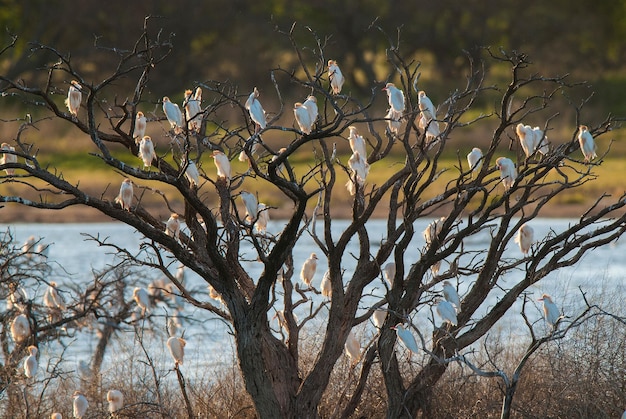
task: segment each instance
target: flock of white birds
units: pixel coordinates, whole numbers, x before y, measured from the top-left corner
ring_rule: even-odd
[[[194,92],[187,90],[183,104],[184,112],[166,96],[163,100],[163,111],[175,134],[183,133],[185,128],[190,132],[199,132],[203,114],[201,106],[202,92],[199,86]],[[355,126],[350,126],[348,140],[352,153],[348,161],[351,174],[346,186],[350,194],[354,195],[364,184],[370,169],[367,159],[366,142]],[[434,105],[424,91],[418,91],[418,100],[420,112],[419,126],[425,130],[428,148],[435,144],[441,132]],[[527,157],[540,153],[545,156],[549,149],[547,138],[541,129],[519,123],[515,129],[523,150]],[[151,137],[146,134],[147,120],[143,112],[137,112],[133,134],[139,147],[139,154],[144,170],[150,170],[157,156]],[[391,82],[382,89],[387,92],[389,108],[385,117],[390,132],[398,134],[405,111],[405,93]],[[456,289],[449,281],[443,281],[443,298],[436,304],[436,311],[445,323],[456,326],[462,304]],[[254,193],[243,191],[239,193],[245,206],[246,221],[255,227],[259,233],[265,233],[269,219],[267,205],[258,202]],[[317,99],[310,94],[305,101],[294,105],[295,121],[303,134],[311,134],[318,118]],[[259,92],[255,86],[245,104],[257,133],[267,128],[266,114],[259,100]],[[515,163],[507,157],[498,157],[496,163],[505,192],[514,186],[517,176]],[[597,157],[594,140],[587,126],[579,125],[578,140],[586,163]],[[12,320],[11,333],[16,344],[25,342],[31,334],[28,318],[23,314],[19,314]],[[72,116],[77,117],[82,100],[81,85],[72,80],[65,103]],[[124,210],[131,211],[134,196],[132,180],[125,178],[115,201]],[[334,94],[340,94],[345,79],[336,61],[328,60],[328,73],[330,88]],[[229,182],[231,177],[230,160],[224,152],[217,150],[212,153],[218,176]],[[555,329],[561,316],[557,307],[548,294],[541,297],[546,321]],[[519,230],[515,239],[524,255],[528,254],[534,239],[533,228],[525,223]],[[300,277],[304,284],[311,288],[318,261],[316,254],[312,253],[302,266]],[[412,333],[402,322],[393,327],[400,341],[412,352],[418,352],[418,345]],[[167,345],[176,366],[183,364],[185,339],[170,336]],[[24,374],[29,380],[36,376],[38,347],[28,346],[28,355],[24,361]],[[64,310],[65,306],[56,288],[56,284],[52,282],[44,297],[46,305]],[[163,226],[166,234],[178,240],[181,226],[178,214],[173,213]],[[197,188],[201,185],[198,169],[192,160],[182,161],[187,179]],[[360,358],[360,346],[352,332],[344,346],[354,366]],[[482,169],[483,154],[479,148],[474,148],[466,157],[473,175]],[[149,309],[150,301],[148,293],[143,288],[134,288],[133,297],[143,314]],[[85,395],[78,391],[74,394],[74,417],[83,418],[88,406]],[[110,390],[107,395],[110,413],[123,408],[123,394],[117,390]],[[426,245],[430,246],[441,227],[444,218],[432,222],[423,233]],[[7,151],[0,159],[0,164],[17,163],[15,149],[4,142],[0,151]],[[382,308],[373,313],[373,321],[377,327],[381,328],[388,312]],[[321,284],[321,294],[326,297],[331,298],[330,278],[326,272]],[[395,275],[395,264],[389,263],[383,269],[384,278],[391,284]],[[249,157],[242,151],[238,159],[244,161]],[[6,168],[7,175],[14,175],[14,169]],[[438,274],[439,264],[432,267],[433,273]],[[60,413],[54,413],[51,418],[61,418]]]

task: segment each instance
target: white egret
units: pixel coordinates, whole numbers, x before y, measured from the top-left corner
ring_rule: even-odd
[[[17,343],[21,343],[25,341],[30,336],[31,332],[29,321],[25,314],[19,314],[12,321],[10,329],[13,340]]]
[[[27,378],[33,378],[36,374],[38,366],[37,356],[38,350],[36,346],[32,345],[28,347],[29,356],[27,356],[24,362],[24,373]]]
[[[549,151],[548,137],[544,135],[544,132],[538,127],[533,127],[534,141],[534,146],[535,150],[539,151],[542,155],[546,155]]]
[[[383,273],[384,279],[388,282],[390,286],[392,286],[394,278],[396,274],[396,264],[393,262],[388,262],[383,268]]]
[[[390,132],[397,134],[398,133],[401,126],[400,117],[390,108],[385,116],[385,118],[387,121]]]
[[[65,303],[61,295],[58,293],[57,284],[55,281],[50,281],[49,285],[44,294],[44,298],[45,305],[49,307],[48,303],[51,303],[53,307],[58,309],[62,311],[66,309]],[[48,300],[48,302],[45,301]]]
[[[468,163],[473,176],[481,170],[483,161],[483,156],[482,152],[480,148],[474,147],[470,153],[468,153],[467,158]]]
[[[166,222],[165,233],[169,236],[179,240],[180,228],[180,224],[179,215],[173,212],[170,217]]]
[[[554,302],[553,302],[551,297],[547,294],[543,294],[538,300],[543,302],[543,307],[544,317],[548,324],[554,328],[555,328],[558,321],[560,317],[560,313],[558,308]]]
[[[197,187],[200,185],[200,177],[198,169],[194,161],[193,160],[189,160],[185,171],[185,175],[189,182]],[[185,164],[185,160],[183,160],[183,165]]]
[[[405,99],[404,94],[402,90],[397,88],[393,83],[387,83],[385,87],[381,90],[385,90],[387,92],[389,105],[394,112],[395,116],[401,117],[405,110]]]
[[[178,266],[178,267],[175,274],[175,277],[178,282],[182,284],[184,282],[185,278],[185,265],[182,264]]]
[[[459,296],[456,289],[448,280],[443,282],[443,293],[445,300],[449,302],[455,306],[458,312],[460,311],[461,305]]]
[[[262,234],[266,233],[268,223],[270,219],[268,207],[263,203],[259,203],[257,209],[258,219],[256,220],[255,227],[258,233]]]
[[[362,155],[357,151],[355,151],[348,161],[349,168],[357,175],[357,180],[363,182],[365,181],[367,176],[369,172],[370,166]]]
[[[174,366],[183,365],[184,352],[184,348],[187,342],[184,339],[175,337],[170,337],[167,341],[167,345],[169,349],[171,355],[176,365]]]
[[[535,135],[532,127],[528,125],[524,125],[523,123],[519,123],[516,127],[516,133],[520,142],[522,148],[526,156],[526,157],[530,157],[535,151]]]
[[[0,160],[0,164],[17,163],[17,156],[13,154],[7,153],[2,153],[2,157]],[[0,149],[6,151],[15,151],[15,148],[11,146],[7,143],[1,143]],[[11,168],[6,168],[5,173],[10,176],[15,174],[15,169]]]
[[[496,161],[496,166],[500,171],[500,176],[503,186],[507,192],[513,185],[517,176],[517,172],[514,164],[512,160],[508,158],[504,157],[499,157]]]
[[[326,271],[323,276],[320,287],[322,295],[329,298],[330,299],[332,295],[332,286],[330,278],[330,272]]]
[[[357,128],[354,126],[349,126],[349,134],[348,138],[351,149],[353,153],[359,153],[360,157],[367,158],[366,144],[364,138],[358,134]]]
[[[151,304],[148,292],[144,289],[139,287],[135,287],[133,291],[133,299],[142,310],[142,316],[145,315],[146,311],[150,311],[149,310]]]
[[[186,90],[184,95],[185,97],[183,104],[185,111],[185,117],[187,121],[188,130],[191,132],[198,132],[200,128],[202,120],[201,99],[202,91],[200,87],[196,87],[195,94],[190,90]]]
[[[454,308],[451,303],[445,300],[441,300],[436,306],[436,310],[439,315],[443,320],[444,322],[448,322],[454,326],[456,326],[458,322],[457,319],[456,312]]]
[[[226,179],[227,182],[230,181],[231,175],[231,171],[230,162],[226,154],[218,150],[214,150],[212,154],[217,170],[217,176]]]
[[[303,104],[306,108],[309,114],[310,119],[311,123],[311,128],[316,123],[318,116],[318,111],[317,100],[315,96],[309,95]]]
[[[441,132],[439,124],[436,120],[432,119],[428,119],[423,113],[418,122],[418,126],[422,129],[426,131],[425,135],[426,139],[426,145],[428,149],[435,144],[434,142]]]
[[[82,419],[85,415],[89,404],[86,398],[83,393],[77,390],[73,395],[73,415],[75,419]]]
[[[336,61],[334,60],[328,60],[328,75],[333,94],[339,94],[345,81],[345,79]]]
[[[145,133],[147,126],[147,120],[143,112],[139,111],[136,115],[133,135],[135,139],[137,145],[145,135]]]
[[[183,128],[183,115],[178,105],[170,101],[169,97],[165,96],[162,100],[163,104],[163,110],[168,121],[175,134],[181,133]]]
[[[427,247],[429,247],[442,230],[446,217],[442,216],[440,219],[432,221],[426,228],[423,232],[423,236],[425,240]]]
[[[255,86],[253,92],[249,96],[245,104],[245,108],[249,111],[250,116],[252,120],[256,125],[256,130],[258,133],[258,129],[265,129],[267,124],[265,112],[259,100],[258,101],[259,93],[258,89]]]
[[[311,253],[310,257],[304,262],[300,273],[300,277],[305,284],[310,287],[314,276],[316,271],[318,258],[315,253]]]
[[[578,138],[581,150],[586,162],[589,162],[595,158],[597,158],[596,149],[597,148],[595,144],[594,139],[586,125],[579,125],[579,131]]]
[[[27,254],[28,257],[31,257],[28,254],[32,252],[36,243],[35,235],[31,235],[24,243],[22,246],[22,253]]]
[[[115,203],[121,204],[122,209],[129,211],[131,210],[131,206],[133,197],[133,186],[131,181],[128,177],[121,183],[120,191],[118,195],[115,199]]]
[[[310,117],[310,114],[306,106],[299,102],[294,104],[294,113],[296,121],[301,131],[305,134],[310,134],[313,123]]]
[[[155,152],[153,143],[150,136],[144,136],[141,140],[139,146],[139,150],[138,157],[143,161],[144,165],[144,169],[146,168],[150,169],[153,160],[158,158]]]
[[[344,347],[346,355],[350,358],[351,362],[351,367],[353,367],[359,362],[361,353],[360,343],[354,334],[352,330],[348,334]]]
[[[395,326],[391,327],[391,329],[395,330],[398,338],[409,351],[416,353],[419,351],[418,346],[414,336],[413,335],[410,330],[406,329],[402,323],[399,323]]]
[[[418,102],[419,108],[422,114],[427,120],[431,120],[435,119],[436,115],[436,110],[430,98],[426,95],[425,91],[418,91]]]
[[[388,313],[386,309],[378,308],[380,309],[376,309],[372,315],[372,319],[375,326],[379,329],[383,326]]]
[[[65,101],[65,104],[72,115],[76,117],[78,113],[82,99],[82,86],[76,81],[72,79],[70,86],[68,90],[68,95]]]
[[[121,391],[113,389],[107,392],[108,411],[112,414],[122,409],[124,404],[124,397]]]
[[[258,201],[255,195],[245,190],[240,192],[240,196],[245,206],[246,216],[246,220],[252,225],[257,219]]]
[[[520,249],[524,255],[527,255],[532,244],[534,239],[534,231],[532,227],[527,224],[523,224],[519,229],[515,238],[514,241],[519,244]]]

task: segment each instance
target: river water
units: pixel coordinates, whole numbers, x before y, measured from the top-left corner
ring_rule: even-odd
[[[26,224],[0,225],[1,230],[10,229],[17,243],[23,243],[32,235],[49,245],[48,258],[55,263],[51,277],[62,287],[67,284],[85,284],[92,280],[94,272],[116,262],[110,250],[99,248],[95,242],[86,238],[85,234],[103,236],[122,247],[138,250],[143,237],[131,227],[118,223],[96,223],[92,224]],[[622,287],[626,263],[626,240],[622,239],[605,247],[591,251],[574,266],[553,273],[528,290],[533,302],[528,313],[532,320],[537,320],[538,330],[542,330],[540,306],[535,300],[543,293],[551,294],[566,315],[575,315],[580,306],[580,288],[586,292],[591,301],[600,302],[609,297],[623,302]],[[215,316],[187,304],[182,312],[185,335],[187,341],[185,366],[202,365],[211,367],[232,364],[234,357],[234,343],[231,331],[227,324]],[[97,343],[97,333],[85,331],[72,336],[64,337],[41,349],[43,357],[50,360],[58,359],[63,351],[63,361],[70,372],[80,360],[89,361]],[[108,352],[104,368],[119,372],[121,364],[144,356],[135,334],[135,330],[129,325],[119,331],[115,343]],[[156,319],[143,338],[150,354],[159,362],[168,364],[165,348],[165,310],[157,307],[152,309]],[[304,234],[296,247],[294,258],[296,277],[301,265],[312,252],[316,252],[320,259],[313,285],[318,288],[325,269],[323,255],[309,235]],[[498,325],[499,330],[512,337],[525,335],[524,326],[520,314],[521,303],[516,305]],[[536,239],[543,237],[551,231],[561,232],[575,220],[559,219],[537,219],[532,221]],[[428,337],[434,323],[440,323],[440,319],[426,305],[421,312],[412,314],[412,320]],[[185,281],[199,301],[209,300],[206,283],[187,269]],[[367,224],[374,254],[385,235],[385,221],[373,220]],[[243,247],[244,267],[254,279],[262,272],[262,264],[256,261],[252,247]],[[384,295],[382,279],[370,285],[366,290],[362,310],[367,309],[371,303]],[[485,249],[489,244],[491,235],[485,232],[467,239],[465,250]],[[322,309],[319,320],[308,324],[302,335],[324,333],[323,319],[327,311]],[[424,248],[424,240],[420,233],[415,235],[414,253],[406,252],[405,263],[410,264],[418,258],[418,248]],[[357,328],[362,342],[368,341],[375,332],[374,326],[369,322]],[[522,269],[508,273],[500,283],[506,287],[523,278]],[[355,264],[355,259],[347,255],[344,259],[344,283],[351,277]],[[518,258],[522,255],[516,244],[511,242],[504,257]],[[472,283],[472,277],[463,277],[458,284],[460,298]],[[135,285],[147,287],[148,281],[159,277],[159,273],[145,271],[144,283],[132,284],[129,293]],[[347,221],[334,221],[333,230],[336,239],[345,228]],[[281,221],[271,221],[267,232],[278,233],[285,224]],[[497,301],[499,295],[496,291],[481,309],[483,313]],[[310,305],[304,303],[296,313],[300,319],[307,315]],[[28,291],[31,299],[41,298],[44,287]],[[415,231],[423,231],[431,220],[418,220],[415,226]],[[359,246],[353,241],[346,255],[357,254]],[[194,373],[205,379],[208,369],[195,369]],[[316,294],[312,299],[314,306],[325,300]]]

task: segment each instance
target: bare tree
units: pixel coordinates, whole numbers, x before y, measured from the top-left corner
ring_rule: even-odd
[[[1,183],[18,183],[26,189],[17,194],[0,196],[0,201],[53,211],[75,205],[88,206],[135,228],[145,237],[138,252],[101,239],[101,245],[115,248],[124,258],[161,272],[189,304],[218,315],[233,326],[239,363],[247,389],[260,417],[317,417],[320,402],[352,329],[368,320],[381,307],[388,313],[372,348],[362,357],[356,390],[341,415],[347,417],[355,409],[373,362],[379,359],[387,395],[387,417],[412,417],[421,411],[427,413],[433,386],[447,370],[445,359],[459,353],[484,337],[529,287],[557,269],[575,264],[586,252],[614,241],[624,232],[626,216],[620,214],[626,199],[601,196],[570,228],[541,239],[518,259],[503,256],[520,228],[537,217],[560,194],[594,180],[593,169],[602,158],[589,163],[577,158],[577,130],[585,101],[570,104],[577,115],[571,138],[541,156],[536,150],[529,158],[515,157],[517,173],[503,179],[493,166],[500,155],[519,152],[516,141],[507,143],[515,126],[533,116],[545,119],[544,133],[560,121],[558,114],[548,114],[553,97],[577,87],[566,76],[548,77],[531,72],[529,58],[522,53],[484,50],[485,61],[508,69],[510,77],[504,88],[486,83],[488,66],[469,57],[467,80],[433,111],[419,105],[417,93],[428,82],[420,79],[420,64],[402,56],[399,39],[387,38],[389,74],[383,83],[372,82],[371,96],[365,99],[330,90],[325,40],[309,30],[312,45],[302,49],[295,37],[296,26],[279,34],[290,40],[301,67],[269,71],[280,110],[265,114],[267,125],[251,120],[245,103],[255,95],[224,82],[209,81],[193,86],[202,88],[201,127],[189,123],[198,115],[187,115],[163,134],[172,149],[166,155],[149,158],[152,169],[120,160],[111,150],[120,146],[134,159],[140,149],[134,137],[136,114],[154,105],[149,102],[150,75],[173,47],[168,37],[152,30],[146,18],[143,35],[128,49],[97,47],[119,63],[115,71],[99,82],[83,79],[75,64],[75,58],[50,46],[36,45],[32,50],[55,54],[58,61],[46,67],[47,81],[41,85],[0,77],[7,87],[4,93],[41,108],[37,118],[24,120],[5,155],[17,156],[17,162],[5,158],[0,170],[8,170]],[[129,206],[105,194],[91,194],[36,158],[36,144],[28,144],[24,136],[51,117],[85,134],[97,150],[93,155],[117,174],[132,180],[135,193]],[[457,309],[457,324],[432,322],[432,337],[419,339],[427,361],[408,370],[400,364],[393,326],[432,312],[433,302],[444,280],[472,278],[471,284]],[[272,235],[255,226],[263,210],[243,209],[238,199],[244,186],[252,184],[292,202],[293,209],[280,234]],[[496,128],[475,172],[459,157],[457,166],[446,165],[442,156],[453,133],[482,124]],[[302,235],[312,236],[330,282],[329,300],[319,301],[315,286],[301,287],[293,277],[301,268],[292,264]],[[176,215],[167,223],[141,205],[147,181],[173,187],[184,204],[184,229],[176,229]],[[283,100],[287,89],[315,97],[320,111],[309,135],[294,127],[290,105]],[[178,262],[195,272],[209,284],[226,307],[193,292],[170,271]],[[300,361],[305,345],[299,334],[309,321],[323,318],[325,327],[320,347],[305,366]],[[366,140],[367,157],[354,153],[347,165],[330,144],[344,142],[351,126],[356,126]],[[232,161],[237,155],[250,163],[245,172],[214,176],[209,158],[211,152],[222,152]],[[403,110],[385,115],[380,89],[393,80],[404,93]],[[337,194],[345,194],[344,178],[352,194],[349,224],[339,232],[333,217]],[[380,208],[388,209],[385,238],[375,250],[366,224]],[[69,113],[56,98],[75,79],[84,96],[76,114]],[[367,287],[382,279],[382,267],[391,259],[396,267],[384,297],[372,303]],[[429,230],[427,243],[409,264],[404,257],[420,243],[422,232],[414,230],[416,221],[437,215],[441,217]],[[263,269],[255,279],[243,268],[242,246],[251,246]],[[306,170],[290,165],[290,159],[313,144],[316,158]],[[381,184],[367,183],[367,170],[373,171],[402,156]],[[492,114],[468,117],[478,100],[497,102]],[[492,237],[488,249],[468,250],[466,242],[486,232]],[[122,101],[115,84],[123,79],[135,80],[135,90]],[[289,144],[280,151],[264,140],[275,133],[289,136]],[[609,132],[616,120],[611,117],[589,131],[596,137]],[[500,281],[505,273],[523,269],[523,278],[513,284]],[[496,293],[499,301],[483,313],[478,307]],[[200,170],[198,183],[185,174],[192,162]],[[293,310],[308,304],[307,318],[297,319]],[[164,208],[173,213],[172,196],[162,195]],[[148,118],[151,125],[166,118],[157,110]],[[357,261],[350,277],[346,276],[346,263],[353,258]],[[281,329],[272,328],[273,317],[279,317]],[[454,174],[449,182],[439,182],[447,172]],[[348,249],[352,240],[358,243],[357,253]]]

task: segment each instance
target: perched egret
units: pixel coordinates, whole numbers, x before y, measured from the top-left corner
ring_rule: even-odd
[[[73,399],[73,414],[74,418],[78,419],[82,419],[85,415],[88,407],[88,402],[85,396],[78,390],[74,392]]]
[[[536,146],[535,141],[535,134],[532,127],[528,125],[524,125],[523,123],[519,123],[516,127],[516,133],[520,142],[522,148],[526,156],[526,157],[530,157],[535,151]]]
[[[30,346],[28,348],[29,356],[27,356],[24,362],[24,373],[27,378],[33,378],[36,374],[38,366],[37,356],[38,350],[36,346]]]
[[[270,220],[269,211],[267,207],[264,203],[259,203],[257,209],[258,219],[256,220],[255,227],[258,233],[265,234],[267,229],[267,226]]]
[[[439,315],[443,320],[445,322],[447,322],[455,326],[458,324],[457,319],[456,312],[454,308],[451,303],[445,300],[441,300],[436,306],[436,310]]]
[[[388,262],[383,268],[383,273],[384,279],[388,282],[390,286],[392,286],[394,278],[396,274],[396,264],[393,262]]]
[[[184,348],[186,344],[186,342],[183,338],[171,337],[167,341],[167,345],[169,349],[171,355],[175,362],[175,366],[183,365],[184,352]]]
[[[545,136],[543,131],[538,127],[533,127],[534,140],[534,144],[535,150],[539,151],[542,155],[546,155],[549,151],[549,145],[547,136]]]
[[[456,289],[448,280],[443,282],[443,293],[445,300],[449,302],[455,306],[458,312],[460,311],[461,305],[459,296]]]
[[[544,316],[548,324],[554,328],[555,328],[558,321],[560,317],[560,313],[558,308],[549,295],[545,294],[537,300],[543,302],[543,308]]]
[[[336,61],[334,60],[328,60],[328,75],[333,94],[338,94],[341,92],[345,79]]]
[[[142,160],[144,164],[144,168],[150,168],[154,159],[157,159],[157,156],[155,152],[153,143],[150,136],[144,136],[141,140],[139,146],[139,150],[138,157]]]
[[[387,310],[380,308],[376,309],[372,315],[372,319],[375,326],[379,329],[384,325],[385,320],[387,316]]]
[[[252,120],[256,125],[256,130],[258,133],[258,129],[265,129],[267,124],[265,112],[259,100],[258,101],[259,93],[258,89],[255,86],[253,92],[249,96],[245,104],[245,108],[249,111],[250,116]]]
[[[0,160],[0,164],[17,163],[17,156],[13,154],[7,153],[2,153],[2,157]],[[0,150],[7,151],[15,151],[15,148],[11,146],[7,143],[1,143]],[[7,175],[14,175],[15,169],[11,168],[7,168],[5,171]]]
[[[294,106],[294,113],[296,121],[301,131],[305,134],[310,134],[312,128],[313,122],[310,117],[310,113],[304,104],[297,102]]]
[[[330,272],[326,271],[323,276],[320,287],[322,295],[329,298],[332,296],[332,286],[330,276]]]
[[[316,123],[318,116],[318,111],[317,100],[315,96],[309,95],[303,104],[306,108],[309,114],[310,119],[311,123],[311,128]]]
[[[418,91],[418,102],[419,108],[422,114],[428,121],[435,119],[436,115],[436,110],[430,98],[426,95],[425,91]]]
[[[418,121],[418,125],[421,129],[425,130],[426,144],[427,149],[435,145],[435,141],[440,134],[441,133],[439,123],[434,119],[428,119],[423,113]]]
[[[169,236],[174,238],[179,241],[180,228],[180,224],[179,215],[174,212],[166,222],[165,233]]]
[[[227,182],[230,181],[231,171],[230,162],[226,154],[218,150],[214,150],[212,154],[217,170],[217,177],[225,178]]]
[[[364,182],[369,172],[370,166],[362,155],[357,151],[355,151],[348,161],[349,168],[357,175],[357,181]]]
[[[145,315],[146,311],[149,311],[150,305],[150,300],[148,292],[144,289],[139,287],[135,287],[133,291],[133,299],[142,310],[142,315]]]
[[[246,219],[251,225],[255,222],[257,218],[258,205],[258,201],[255,195],[247,191],[241,191],[240,196],[244,203],[246,212]]]
[[[316,271],[318,258],[315,253],[311,253],[310,257],[305,261],[302,267],[301,271],[300,276],[302,280],[306,285],[310,287],[314,276]]]
[[[423,236],[425,240],[427,247],[429,247],[442,230],[446,217],[442,216],[440,219],[432,221],[426,228],[423,232]]]
[[[387,92],[389,105],[393,111],[395,116],[401,117],[405,110],[405,99],[404,94],[402,90],[397,88],[393,83],[387,83],[385,87],[381,90],[385,90]]]
[[[391,329],[395,330],[398,338],[403,344],[409,350],[414,353],[418,353],[418,346],[414,336],[410,331],[411,330],[406,329],[402,323],[399,323],[395,326],[391,327]]]
[[[361,350],[359,341],[354,334],[352,330],[348,334],[344,347],[346,355],[350,358],[351,362],[351,367],[353,367],[359,362],[360,358],[360,354]]]
[[[47,307],[56,308],[62,311],[66,309],[65,303],[61,295],[58,293],[57,284],[55,281],[50,281],[49,285],[44,294],[44,303]]]
[[[202,91],[200,87],[196,87],[195,94],[190,90],[185,90],[185,98],[183,104],[185,111],[185,117],[187,121],[188,130],[192,132],[198,132],[200,128],[202,120],[201,99]]]
[[[162,100],[163,104],[163,110],[168,121],[175,134],[181,133],[183,128],[183,115],[178,105],[170,101],[169,97],[165,96]]]
[[[579,131],[578,138],[581,150],[586,162],[589,162],[595,158],[597,158],[596,150],[596,146],[593,138],[586,125],[579,125]]]
[[[117,411],[122,409],[124,404],[124,398],[122,392],[114,389],[107,392],[107,401],[109,405],[108,407],[109,413],[114,413]]]
[[[197,187],[200,185],[200,177],[198,169],[194,161],[193,160],[189,160],[185,171],[185,175],[189,182]],[[183,161],[183,166],[185,163],[185,161]]]
[[[121,204],[122,209],[129,211],[131,210],[131,206],[133,197],[133,186],[131,181],[128,177],[121,183],[120,191],[118,195],[115,199],[115,203]]]
[[[30,335],[31,331],[29,321],[25,314],[19,314],[12,321],[10,329],[13,340],[17,343],[21,343],[25,341]]]
[[[31,235],[24,243],[22,246],[22,253],[26,254],[32,252],[34,249],[34,245],[35,247],[36,240],[34,235]]]
[[[469,166],[472,171],[472,177],[476,173],[478,173],[482,167],[483,157],[482,152],[480,148],[474,147],[471,152],[467,155],[467,159]]]
[[[514,164],[512,160],[508,158],[504,157],[499,157],[496,161],[496,166],[500,171],[500,176],[503,186],[507,192],[513,185],[517,176],[517,172]]]
[[[515,238],[514,241],[519,244],[520,249],[524,255],[527,255],[528,253],[534,238],[534,231],[532,227],[524,223],[519,229]]]
[[[147,120],[143,112],[139,111],[136,115],[134,130],[133,135],[137,145],[145,135],[145,133],[147,126]]]
[[[68,95],[65,101],[65,104],[70,112],[73,116],[77,116],[80,106],[82,99],[82,87],[76,80],[72,80],[68,91]]]
[[[359,153],[360,157],[367,158],[366,144],[364,138],[358,134],[357,128],[354,126],[349,126],[349,134],[348,138],[351,149],[353,153]]]
[[[387,121],[390,132],[397,134],[398,133],[401,126],[400,117],[390,108],[385,116],[385,118]]]

